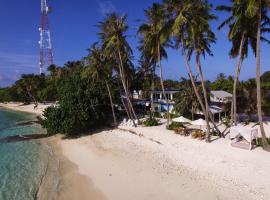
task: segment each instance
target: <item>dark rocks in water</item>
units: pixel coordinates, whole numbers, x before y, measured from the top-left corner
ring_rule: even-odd
[[[23,121],[25,122],[20,122],[16,123],[16,125],[21,126],[25,126],[39,123],[39,121]]]
[[[0,138],[0,143],[9,143],[16,142],[25,141],[39,139],[44,138],[49,136],[45,134],[32,134],[30,135],[21,135],[9,136]]]

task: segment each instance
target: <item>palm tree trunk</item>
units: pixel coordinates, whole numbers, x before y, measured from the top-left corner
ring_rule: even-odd
[[[160,81],[163,95],[165,99],[167,106],[167,126],[169,126],[170,118],[169,105],[167,96],[165,94],[165,90],[163,82],[163,72],[161,62],[160,50],[160,46],[158,42],[157,50],[158,48],[158,62],[160,69]]]
[[[260,75],[261,77],[260,70],[260,48],[261,30],[261,7],[259,6],[258,16],[257,39],[256,58],[256,76],[257,94],[257,109],[259,121],[261,132],[263,149],[267,151],[270,151],[270,146],[267,141],[265,132],[263,124],[262,114],[261,101],[261,88]],[[261,5],[261,1],[260,0],[259,5]]]
[[[28,87],[26,87],[27,92],[29,97],[33,100],[34,104],[35,104],[34,109],[38,108],[38,103],[36,99],[31,93]]]
[[[192,122],[194,119],[194,107],[192,102],[192,106],[191,110],[192,114],[191,112],[192,116]]]
[[[130,100],[130,96],[126,85],[124,73],[124,69],[122,59],[122,57],[119,49],[118,48],[118,52],[120,63],[120,68],[119,66],[121,80],[123,85],[127,100],[129,108],[130,108],[131,112],[131,113],[133,116],[131,120],[132,120],[135,127],[136,127],[136,125],[134,121],[134,119],[138,120],[137,116],[135,112],[132,104]]]
[[[154,85],[154,73],[155,71],[151,73],[151,87],[152,93],[150,95],[150,102],[151,100],[150,104],[151,102],[150,113],[150,119],[154,118],[153,117],[153,114],[155,109],[154,108],[154,101],[153,97]]]
[[[107,81],[105,81],[106,86],[110,101],[112,112],[114,123],[114,127],[117,123],[117,122],[115,114],[114,106],[111,93],[110,88]]]
[[[206,138],[206,142],[210,142],[210,132],[209,115],[209,107],[207,93],[205,85],[202,71],[201,66],[199,55],[197,52],[196,56],[196,60],[198,72],[200,79],[202,85],[204,98],[206,114],[205,117],[207,128],[207,133],[206,131],[207,136]]]
[[[185,46],[183,41],[182,40],[183,52],[185,58],[186,64],[186,66],[187,70],[193,87],[195,94],[198,100],[202,110],[205,115],[206,112],[205,107],[201,97],[198,91],[194,78],[189,62],[187,56],[185,49]],[[214,119],[212,115],[210,115],[210,118],[214,126],[215,130],[219,133],[220,137],[225,137],[223,133],[222,134],[216,125]]]
[[[236,68],[236,73],[233,88],[232,104],[231,107],[231,124],[236,126],[237,124],[237,100],[236,95],[237,85],[239,78],[242,64],[243,60],[242,53],[245,37],[245,33],[242,34],[242,36],[239,51],[239,57],[238,62]]]
[[[123,99],[120,85],[118,80],[117,79],[117,84],[120,92],[121,100],[127,115],[129,119],[131,119],[130,112],[127,107]]]

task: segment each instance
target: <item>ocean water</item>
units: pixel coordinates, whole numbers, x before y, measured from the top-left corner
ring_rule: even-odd
[[[44,133],[44,130],[38,125],[34,123],[29,124],[24,122],[33,120],[35,117],[31,115],[0,108],[0,200],[31,200],[36,198],[40,185],[45,174],[48,163],[48,154],[43,145],[37,140],[26,141],[14,140],[7,141],[3,140],[9,136],[37,134]]]

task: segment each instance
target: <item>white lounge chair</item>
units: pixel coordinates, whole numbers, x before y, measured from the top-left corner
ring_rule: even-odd
[[[231,147],[232,146],[243,148],[241,147],[246,148],[245,146],[238,145],[235,143],[239,142],[238,138],[242,136],[247,142],[249,146],[248,147],[249,150],[253,149],[252,148],[252,142],[253,140],[258,138],[258,129],[256,128],[252,128],[239,125],[240,126],[235,126],[230,128],[230,138],[232,139],[231,143]],[[235,138],[236,142],[232,142],[234,141]]]

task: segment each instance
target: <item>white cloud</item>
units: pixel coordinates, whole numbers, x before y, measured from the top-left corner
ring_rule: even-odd
[[[5,87],[10,85],[20,78],[21,75],[18,73],[11,73],[7,74],[0,74],[0,87]]]
[[[0,69],[5,68],[8,66],[9,67],[18,69],[19,68],[34,68],[38,67],[39,57],[36,55],[25,54],[11,53],[0,52]]]
[[[21,74],[24,73],[38,73],[39,71],[39,66],[38,61],[39,63],[39,57],[38,55],[24,54],[17,53],[1,52],[0,50],[0,87],[4,87],[8,85],[10,85],[20,78]]]
[[[115,7],[111,1],[101,1],[103,2],[99,2],[99,10],[102,15],[105,15],[111,12],[114,12],[116,10]]]

